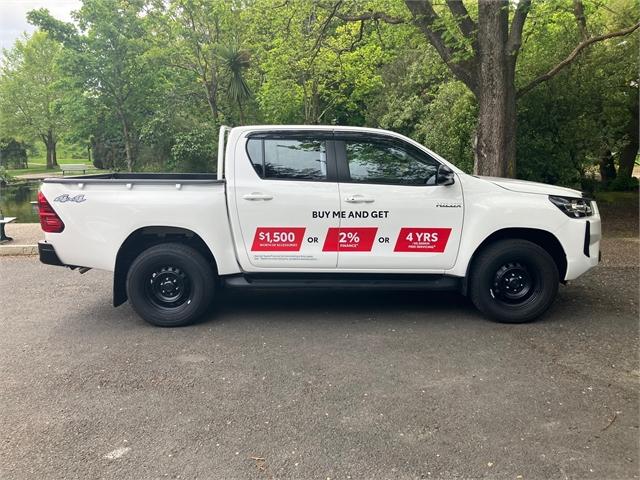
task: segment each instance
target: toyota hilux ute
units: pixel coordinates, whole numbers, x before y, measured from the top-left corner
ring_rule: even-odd
[[[38,245],[42,263],[86,270],[92,268],[113,271],[113,302],[116,307],[128,300],[140,317],[157,326],[182,326],[204,316],[220,288],[252,288],[284,290],[295,288],[336,288],[456,290],[469,297],[479,310],[492,319],[515,324],[540,317],[552,304],[560,284],[575,279],[599,263],[601,223],[596,203],[576,190],[526,181],[471,176],[420,144],[397,133],[377,129],[331,126],[246,126],[220,129],[217,174],[166,174],[115,173],[44,179],[38,196],[39,212],[45,239]]]

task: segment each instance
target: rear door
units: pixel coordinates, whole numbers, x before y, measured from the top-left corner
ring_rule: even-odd
[[[340,206],[332,131],[288,131],[259,132],[240,139],[235,152],[234,192],[240,235],[236,235],[236,252],[242,252],[240,262],[246,271],[305,269],[335,269],[337,262],[337,251],[323,251],[323,241],[326,231],[339,225]]]
[[[459,180],[448,186],[436,185],[436,173],[440,163],[422,150],[400,139],[388,136],[371,134],[343,134],[335,132],[335,141],[342,213],[342,223],[325,245],[325,251],[339,251],[338,269],[415,270],[444,270],[453,267],[457,256],[463,220],[463,196]]]

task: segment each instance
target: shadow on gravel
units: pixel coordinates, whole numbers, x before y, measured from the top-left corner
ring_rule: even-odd
[[[414,313],[430,315],[445,313],[477,316],[476,312],[470,301],[462,295],[454,292],[404,291],[344,291],[326,290],[304,291],[274,291],[265,292],[251,292],[223,291],[219,293],[217,306],[214,308],[212,320],[229,313],[251,315],[268,313],[272,315],[295,315],[302,319],[306,315],[324,314],[329,315],[359,314],[364,315],[373,314]]]

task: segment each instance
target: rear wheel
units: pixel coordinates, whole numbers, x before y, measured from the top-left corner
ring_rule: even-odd
[[[126,287],[128,296],[134,310],[146,321],[156,326],[169,327],[183,326],[192,323],[205,313],[212,301],[215,287],[213,270],[205,258],[195,249],[179,243],[166,243],[151,247],[143,252],[133,261],[127,275]]]
[[[470,275],[470,297],[475,306],[488,317],[501,322],[512,323],[522,323],[536,319],[550,307],[554,300],[558,290],[559,276],[555,263],[551,257],[543,248],[529,241],[512,239],[499,241],[486,247],[474,261]]]

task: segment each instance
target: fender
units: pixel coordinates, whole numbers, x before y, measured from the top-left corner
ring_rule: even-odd
[[[218,269],[214,254],[210,248],[196,232],[185,228],[172,226],[150,226],[140,228],[132,232],[121,245],[116,256],[113,283],[113,306],[117,307],[127,301],[126,284],[126,278],[129,267],[135,258],[143,251],[153,245],[170,241],[183,243],[192,247],[199,251],[208,261],[217,276]]]

